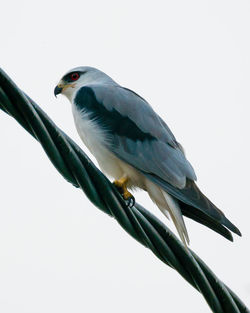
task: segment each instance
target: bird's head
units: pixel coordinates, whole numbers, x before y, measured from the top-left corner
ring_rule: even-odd
[[[97,69],[92,67],[82,66],[83,67],[78,67],[73,69],[69,71],[63,76],[54,90],[54,94],[56,97],[59,93],[64,95],[71,101],[73,100],[74,96],[79,89],[84,86],[99,83],[115,83],[110,77],[101,71]]]

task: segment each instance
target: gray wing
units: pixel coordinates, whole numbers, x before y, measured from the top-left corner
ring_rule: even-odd
[[[97,101],[103,105],[106,111],[113,112],[113,119],[117,119],[118,123],[113,123],[112,136],[112,143],[111,147],[112,152],[120,158],[143,172],[158,176],[163,180],[179,188],[185,187],[186,181],[186,177],[194,181],[196,178],[193,168],[187,160],[180,145],[176,140],[174,136],[168,127],[161,118],[157,115],[149,104],[142,98],[130,90],[117,86],[93,86],[92,89],[94,91]]]
[[[118,85],[92,85],[83,87],[79,90],[75,99],[75,105],[80,109],[87,110],[92,117],[108,135],[110,139],[108,147],[117,157],[136,168],[152,181],[157,184],[179,201],[181,208],[183,214],[209,227],[232,241],[231,233],[223,226],[240,235],[238,228],[230,222],[220,210],[208,199],[203,195],[194,182],[196,178],[193,168],[187,160],[181,147],[168,127],[161,118],[157,115],[146,101],[135,93]]]

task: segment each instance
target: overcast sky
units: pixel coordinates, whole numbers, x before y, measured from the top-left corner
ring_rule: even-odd
[[[23,90],[29,94],[67,134],[83,147],[74,127],[70,105],[63,97],[54,98],[53,89],[60,78],[70,68],[81,65],[88,65],[100,68],[122,85],[134,90],[149,101],[154,108],[168,124],[185,149],[188,158],[195,168],[200,188],[226,215],[242,232],[243,238],[236,237],[233,244],[211,230],[185,218],[191,242],[191,247],[211,268],[250,307],[250,254],[249,250],[250,234],[249,176],[250,172],[249,126],[250,82],[250,1],[199,0],[195,1],[60,1],[6,1],[1,7],[0,31],[1,37],[0,60],[1,66]],[[181,278],[179,274],[162,263],[149,251],[126,234],[116,222],[93,206],[82,192],[69,185],[55,170],[40,145],[11,118],[0,111],[0,135],[1,145],[0,170],[1,174],[0,221],[0,311],[5,313],[106,312],[182,312],[202,313],[211,312],[202,296]],[[159,217],[174,231],[174,226],[162,216],[144,193],[135,193],[136,199]]]

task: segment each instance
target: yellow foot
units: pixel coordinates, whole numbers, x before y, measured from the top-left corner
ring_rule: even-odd
[[[117,180],[116,179],[113,183],[116,187],[121,195],[122,195],[124,199],[127,203],[129,207],[131,207],[135,204],[135,200],[132,194],[127,190],[127,186],[128,178],[126,177],[122,177],[121,179]]]

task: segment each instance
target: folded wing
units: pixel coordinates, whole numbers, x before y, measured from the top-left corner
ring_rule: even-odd
[[[193,168],[186,158],[182,148],[164,121],[157,115],[146,101],[134,92],[118,85],[89,85],[81,88],[77,95],[75,102],[79,109],[83,109],[87,110],[109,136],[109,144],[108,148],[119,158],[138,169],[149,179],[158,185],[179,201],[180,206],[183,214],[207,226],[216,231],[228,239],[232,240],[231,234],[223,225],[240,236],[240,231],[235,227],[216,206],[202,194],[194,182],[196,178]]]

